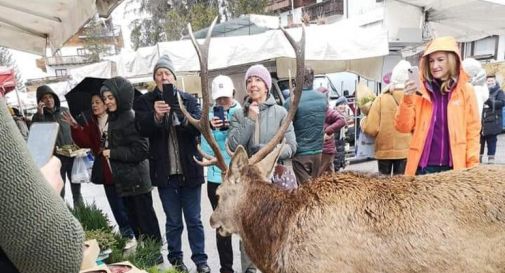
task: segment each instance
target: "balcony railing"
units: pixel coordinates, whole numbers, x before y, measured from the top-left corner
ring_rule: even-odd
[[[311,21],[335,15],[343,15],[343,0],[328,0],[323,2],[308,5],[303,8],[304,12],[308,14]]]
[[[71,55],[67,56],[61,56],[47,57],[46,59],[46,63],[48,66],[67,65],[73,65],[88,64],[93,62],[88,56],[84,55]]]
[[[96,38],[111,38],[120,37],[121,35],[121,29],[119,26],[115,26],[112,30],[105,30],[98,32],[93,32],[93,37]],[[83,31],[79,34],[79,38],[82,39],[86,39],[88,36],[85,35]]]

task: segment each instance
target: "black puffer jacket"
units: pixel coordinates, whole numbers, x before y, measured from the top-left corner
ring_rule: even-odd
[[[132,108],[134,96],[134,89],[130,82],[121,77],[115,77],[103,83],[102,93],[108,90],[112,93],[116,100],[117,106],[117,110],[109,113],[108,124],[108,147],[110,150],[110,161],[113,179],[113,183],[121,196],[131,196],[150,192],[152,188],[149,175],[148,150],[148,144],[147,139],[141,137],[135,125],[135,116]]]
[[[154,117],[154,102],[158,100],[163,100],[161,91],[157,87],[154,91],[144,94],[135,101],[134,107],[138,124],[142,135],[149,138],[150,148],[151,178],[154,185],[160,187],[166,187],[168,183],[170,161],[168,139],[170,132],[169,127],[172,125],[169,117],[168,121],[160,125],[156,124]],[[174,127],[178,144],[183,176],[179,181],[180,186],[193,187],[201,185],[204,181],[203,167],[199,165],[194,161],[193,157],[201,159],[197,149],[198,139],[200,132],[189,123],[186,122],[184,116],[178,114],[181,124]],[[201,115],[201,111],[200,106],[195,98],[191,95],[185,92],[177,90],[180,95],[187,110],[194,118],[199,119]]]
[[[496,135],[501,133],[503,124],[502,109],[505,105],[505,94],[500,88],[498,84],[494,85],[496,86],[489,88],[489,98],[484,104],[482,116],[482,133],[484,136],[491,135]]]

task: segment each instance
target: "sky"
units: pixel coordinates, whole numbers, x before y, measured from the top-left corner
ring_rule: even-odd
[[[44,72],[36,66],[36,59],[43,57],[38,55],[37,55],[15,50],[10,50],[14,58],[21,73],[23,81],[25,81],[29,79],[42,78],[42,77],[51,76]],[[130,12],[125,13],[125,8],[127,0],[125,0],[113,11],[112,16],[114,24],[121,25],[123,36],[125,43],[125,49],[131,49],[130,44],[130,33],[129,24],[135,16]],[[131,5],[129,9],[132,9]]]

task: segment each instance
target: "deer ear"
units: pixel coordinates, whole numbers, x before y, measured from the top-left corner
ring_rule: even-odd
[[[262,177],[269,179],[272,174],[275,165],[279,157],[281,152],[284,145],[284,140],[281,144],[277,145],[275,149],[259,162],[254,165],[257,166],[261,173]]]
[[[248,165],[248,157],[247,153],[244,148],[240,145],[241,146],[238,146],[230,162],[227,174],[228,181],[234,183],[239,180],[237,179],[240,175],[240,170],[244,167]]]

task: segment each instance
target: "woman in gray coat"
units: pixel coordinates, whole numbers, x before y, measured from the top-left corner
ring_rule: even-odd
[[[271,139],[279,129],[284,119],[287,115],[287,111],[284,107],[277,105],[275,100],[269,92],[272,82],[270,74],[266,68],[262,65],[253,65],[247,71],[245,77],[245,81],[248,99],[245,101],[243,111],[236,111],[230,123],[230,129],[228,139],[229,148],[233,151],[241,144],[247,151],[249,156],[253,155]],[[286,142],[280,156],[281,160],[290,158],[295,154],[297,146],[293,127],[291,123],[285,134]]]
[[[269,92],[272,80],[269,71],[262,65],[253,65],[247,71],[245,77],[245,81],[248,98],[244,104],[243,111],[239,110],[235,112],[230,123],[230,130],[228,136],[228,146],[233,152],[240,144],[246,149],[249,156],[253,155],[262,147],[270,141],[281,126],[284,119],[287,115],[287,111],[284,107],[277,105],[275,100]],[[285,134],[286,141],[280,156],[281,160],[290,158],[295,154],[297,145],[292,123],[288,128]],[[255,273],[256,269],[247,256],[241,244],[242,272],[249,273]]]

